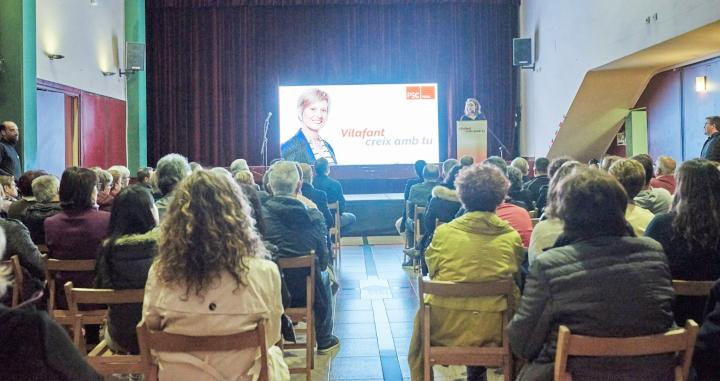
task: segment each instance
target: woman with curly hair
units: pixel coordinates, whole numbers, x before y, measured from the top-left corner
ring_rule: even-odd
[[[720,224],[720,172],[711,161],[703,159],[693,159],[682,164],[676,174],[677,186],[671,212],[657,215],[650,223],[645,234],[661,243],[667,256],[673,279],[684,280],[717,280],[720,276],[720,233],[717,228]],[[684,323],[689,317],[699,323],[703,320],[705,297],[678,297],[674,309],[676,321]]]
[[[227,335],[252,330],[259,319],[265,319],[270,380],[288,380],[289,374],[280,349],[274,344],[280,341],[280,317],[283,311],[281,303],[279,270],[274,263],[266,259],[268,255],[254,226],[248,201],[236,183],[230,177],[204,170],[198,170],[182,181],[173,192],[174,196],[161,227],[157,256],[149,272],[143,307],[143,318],[150,329],[193,336]],[[160,365],[160,379],[185,380],[257,380],[260,369],[260,352],[254,348],[240,351],[169,353],[158,352],[156,358]]]

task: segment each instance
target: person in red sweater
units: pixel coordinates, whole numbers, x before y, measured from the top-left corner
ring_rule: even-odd
[[[656,162],[656,176],[649,181],[652,188],[663,188],[667,190],[673,195],[675,192],[676,182],[674,174],[676,167],[676,163],[674,159],[668,156],[660,155]]]

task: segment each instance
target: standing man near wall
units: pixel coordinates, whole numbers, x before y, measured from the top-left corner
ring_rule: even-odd
[[[22,174],[20,158],[16,150],[15,146],[19,138],[19,132],[18,127],[13,121],[5,121],[0,124],[0,175],[13,176],[16,181]]]
[[[701,153],[701,157],[716,162],[720,162],[720,116],[708,116],[704,125],[705,133],[708,137],[703,146]]]

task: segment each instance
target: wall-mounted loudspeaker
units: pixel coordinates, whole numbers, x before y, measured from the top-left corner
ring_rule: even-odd
[[[127,71],[140,71],[145,69],[145,43],[126,42],[125,49],[125,55],[126,67],[125,65]]]
[[[529,66],[533,65],[532,44],[532,38],[513,38],[513,66]]]

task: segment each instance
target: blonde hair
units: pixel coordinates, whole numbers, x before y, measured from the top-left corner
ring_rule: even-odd
[[[242,170],[237,172],[236,172],[234,176],[234,180],[239,184],[246,184],[254,186],[255,184],[254,179],[252,173],[248,170]]]
[[[167,210],[166,217],[161,226],[156,263],[160,279],[165,282],[186,286],[186,298],[192,289],[196,295],[201,296],[211,282],[218,279],[223,272],[228,272],[234,279],[239,287],[246,284],[245,274],[248,269],[244,257],[256,257],[267,258],[268,254],[255,227],[255,221],[252,217],[250,203],[238,185],[227,176],[204,170],[198,170],[182,181],[175,189],[173,200]]]

